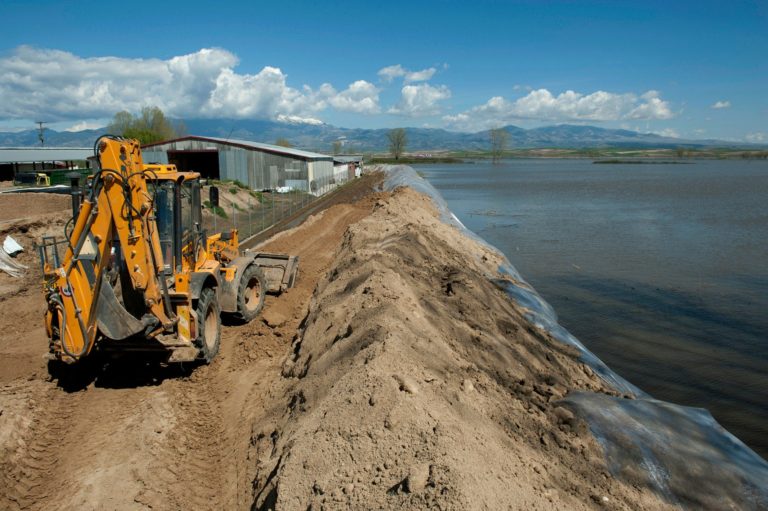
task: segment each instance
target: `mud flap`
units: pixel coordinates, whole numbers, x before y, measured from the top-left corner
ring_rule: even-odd
[[[134,317],[120,304],[110,283],[104,279],[101,283],[96,313],[97,325],[102,334],[111,339],[116,340],[123,340],[131,336],[144,331],[145,327],[144,323]]]

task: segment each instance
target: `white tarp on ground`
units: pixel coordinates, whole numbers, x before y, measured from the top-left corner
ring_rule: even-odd
[[[9,255],[14,256],[22,251],[23,251],[23,247],[13,238],[9,234],[5,239],[3,243],[3,250]]]
[[[580,350],[580,359],[625,397],[616,397],[588,392],[570,395],[564,400],[589,422],[592,433],[601,444],[612,473],[634,484],[642,484],[653,488],[668,501],[685,509],[721,509],[768,510],[768,463],[719,424],[707,410],[676,405],[654,399],[613,371],[577,339],[559,324],[554,310],[520,275],[500,251],[466,228],[451,211],[439,192],[409,166],[383,166],[387,175],[383,189],[391,191],[401,186],[407,186],[430,197],[439,211],[443,221],[460,229],[468,236],[497,252],[505,263],[498,270],[498,275],[489,277],[519,305],[526,310],[526,318],[535,326],[550,333],[553,337]]]
[[[0,250],[0,270],[4,271],[14,277],[19,277],[23,275],[26,266],[14,260],[11,256],[11,254],[17,254],[24,249],[12,238],[8,235],[3,244],[3,250]]]

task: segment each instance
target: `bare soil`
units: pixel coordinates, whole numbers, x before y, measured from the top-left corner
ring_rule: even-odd
[[[94,367],[78,381],[50,382],[43,357],[48,348],[42,320],[44,306],[36,257],[30,247],[44,234],[61,234],[69,210],[64,202],[58,215],[35,218],[32,213],[41,203],[41,197],[14,196],[11,202],[33,220],[2,225],[1,233],[10,233],[28,249],[19,259],[31,268],[21,280],[0,273],[0,413],[0,509],[249,509],[253,500],[254,450],[251,440],[254,415],[261,412],[280,376],[280,367],[317,281],[327,270],[348,225],[362,219],[370,209],[369,203],[347,204],[342,192],[311,228],[299,228],[264,246],[265,250],[289,252],[300,256],[300,276],[296,287],[277,297],[268,296],[264,317],[244,326],[224,326],[221,352],[210,366],[168,368],[130,363]],[[45,203],[45,208],[56,208],[58,196]],[[5,207],[6,196],[0,196],[0,211]],[[272,328],[263,321],[270,317]]]
[[[412,191],[372,192],[376,178],[368,177],[345,189],[300,225],[270,238],[259,248],[300,255],[298,286],[277,297],[268,297],[262,316],[249,324],[224,326],[220,355],[207,367],[163,367],[137,362],[95,365],[78,378],[50,381],[42,356],[46,351],[40,278],[32,243],[44,234],[60,233],[69,212],[62,203],[57,213],[35,214],[58,205],[57,199],[13,202],[25,220],[0,223],[0,234],[12,233],[28,250],[19,257],[30,268],[21,280],[0,273],[0,509],[357,509],[432,508],[455,509],[664,509],[668,506],[651,493],[615,480],[608,474],[598,446],[583,423],[557,401],[576,388],[611,393],[567,348],[532,328],[509,299],[486,278],[495,271],[494,255],[439,220],[428,199]]]

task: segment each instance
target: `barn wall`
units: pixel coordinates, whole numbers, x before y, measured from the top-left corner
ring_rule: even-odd
[[[216,149],[218,152],[220,180],[237,180],[256,190],[271,189],[287,186],[292,188],[306,191],[310,191],[310,182],[315,179],[327,184],[333,176],[333,161],[309,161],[293,156],[276,154],[256,149],[250,149],[204,140],[179,140],[143,149],[144,162],[168,163],[167,151],[199,151]]]

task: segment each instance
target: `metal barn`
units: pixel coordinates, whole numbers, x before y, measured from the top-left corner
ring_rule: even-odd
[[[224,180],[236,180],[255,190],[277,190],[284,189],[301,190],[320,195],[333,188],[333,158],[327,155],[274,145],[248,141],[196,136],[186,136],[178,139],[151,144],[142,147],[143,161],[147,163],[175,164],[180,170],[200,172],[203,177]]]

